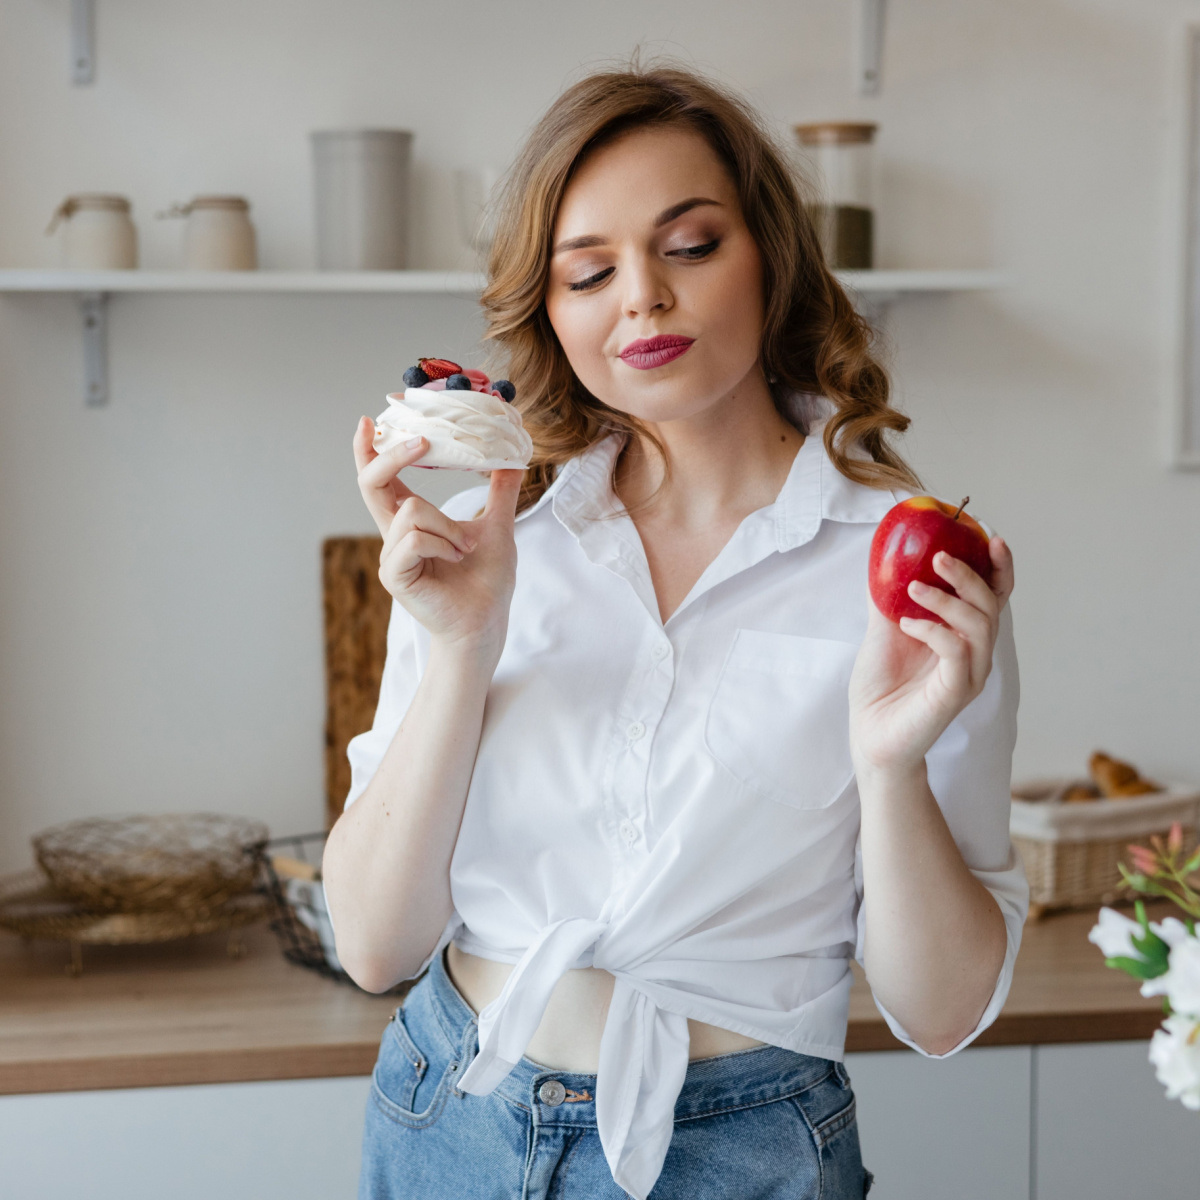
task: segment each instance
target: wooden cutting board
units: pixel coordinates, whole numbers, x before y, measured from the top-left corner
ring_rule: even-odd
[[[325,736],[326,830],[340,817],[350,785],[350,769],[345,750],[350,739],[371,727],[377,705],[386,651],[386,636],[392,601],[377,577],[382,540],[378,535],[327,538],[323,544],[323,593],[327,710]]]

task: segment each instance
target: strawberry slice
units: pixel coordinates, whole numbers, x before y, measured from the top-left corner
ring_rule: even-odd
[[[463,368],[449,360],[430,358],[419,358],[419,365],[431,380],[442,379],[461,372]]]

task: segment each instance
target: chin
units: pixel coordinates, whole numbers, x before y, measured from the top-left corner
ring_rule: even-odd
[[[595,392],[608,406],[645,422],[658,424],[695,418],[734,392],[745,374],[714,384],[712,373],[695,370],[666,374],[668,367],[645,372],[623,367],[619,375],[611,377],[606,392]]]

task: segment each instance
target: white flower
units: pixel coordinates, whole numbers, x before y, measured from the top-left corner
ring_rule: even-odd
[[[1183,937],[1178,939],[1176,930],[1154,930],[1171,944],[1167,973],[1142,983],[1141,993],[1145,996],[1166,994],[1174,1012],[1200,1019],[1200,940],[1187,933],[1185,925],[1173,918],[1167,918],[1163,925],[1172,922],[1183,931]]]
[[[1189,1109],[1200,1111],[1200,1021],[1176,1014],[1166,1018],[1161,1029],[1155,1031],[1150,1042],[1149,1060],[1155,1066],[1157,1079],[1165,1085],[1167,1098],[1172,1099],[1178,1098]]]
[[[1106,958],[1117,957],[1131,957],[1137,959],[1142,957],[1133,945],[1131,939],[1132,935],[1141,933],[1141,925],[1108,907],[1102,907],[1098,913],[1099,923],[1088,933],[1088,940],[1097,945]]]
[[[1172,948],[1183,943],[1194,940],[1193,935],[1189,933],[1186,925],[1176,917],[1167,917],[1161,922],[1149,922],[1149,928]]]

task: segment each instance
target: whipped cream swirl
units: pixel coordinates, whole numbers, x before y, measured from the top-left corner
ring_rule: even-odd
[[[414,465],[424,467],[478,471],[527,467],[532,453],[532,442],[515,407],[490,391],[445,389],[442,379],[432,384],[387,395],[389,408],[377,418],[373,445],[378,454],[385,452],[418,435],[427,438],[430,448]]]

